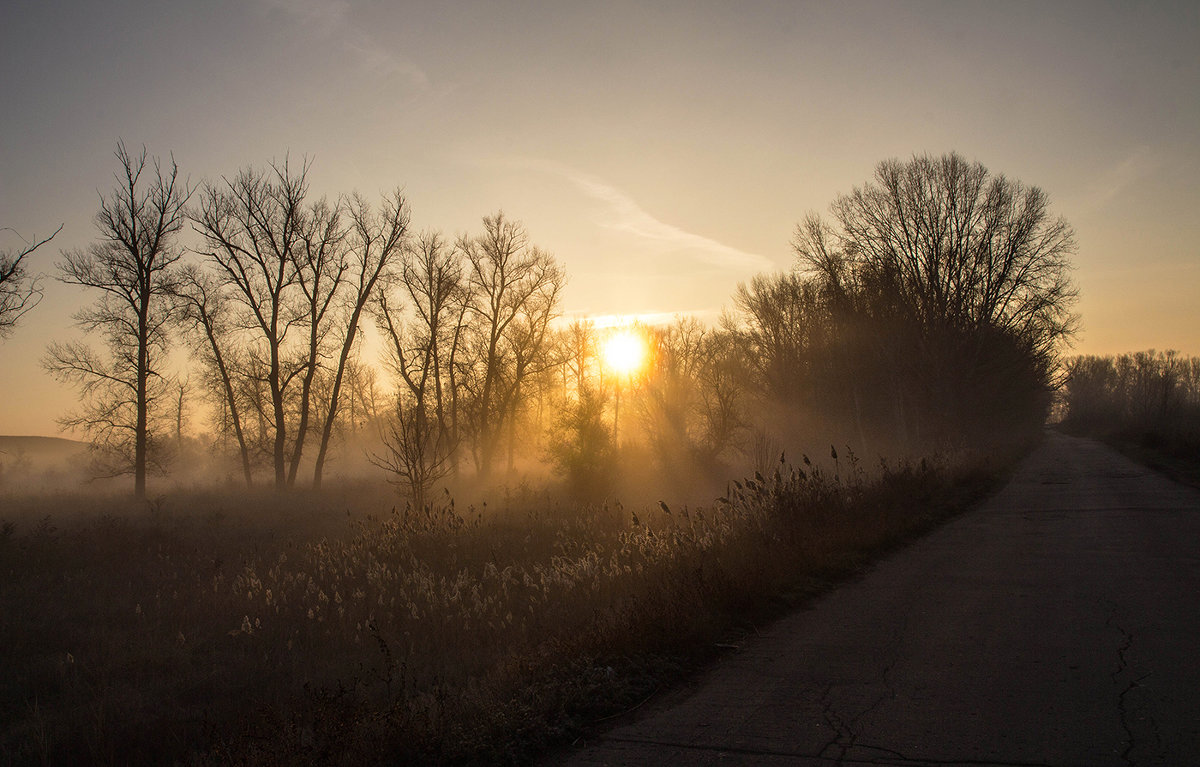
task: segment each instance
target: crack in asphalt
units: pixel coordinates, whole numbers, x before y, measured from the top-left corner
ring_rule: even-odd
[[[825,744],[818,754],[819,758],[826,758],[825,753],[836,747],[841,749],[835,758],[835,764],[843,764],[851,750],[857,746],[857,727],[863,718],[876,710],[887,700],[896,698],[897,694],[891,679],[892,674],[900,659],[900,650],[908,627],[911,610],[906,609],[901,611],[901,619],[888,644],[888,660],[874,684],[882,684],[884,690],[868,705],[847,721],[835,709],[830,694],[834,686],[826,685],[822,691],[821,701],[823,718],[833,731],[831,740]],[[900,753],[886,749],[874,748],[871,750],[884,751],[905,758]],[[854,761],[861,761],[855,757]]]
[[[1131,767],[1139,763],[1133,756],[1133,750],[1144,743],[1134,731],[1134,704],[1138,702],[1131,699],[1134,693],[1142,688],[1141,683],[1151,675],[1146,673],[1126,681],[1117,696],[1117,708],[1125,740],[1125,746],[1120,755],[1121,760]],[[1120,686],[1123,679],[1133,674],[1134,668],[1129,659],[1128,654],[1134,643],[1134,636],[1117,621],[1117,607],[1113,605],[1106,626],[1113,628],[1121,634],[1121,641],[1117,648],[1117,662],[1115,670],[1110,674],[1114,686]],[[1141,720],[1148,726],[1155,745],[1155,753],[1161,755],[1162,747],[1161,735],[1155,717],[1144,709],[1144,701]]]
[[[822,690],[821,697],[823,719],[832,731],[832,737],[818,752],[817,756],[823,758],[827,751],[840,744],[841,740],[847,733],[842,719],[836,712],[830,697],[832,685],[826,684]],[[843,755],[845,750],[843,747]]]

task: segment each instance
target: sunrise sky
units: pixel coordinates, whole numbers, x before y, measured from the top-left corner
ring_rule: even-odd
[[[1045,191],[1076,230],[1083,330],[1077,352],[1112,353],[1153,347],[1200,355],[1200,3],[1180,3],[432,2],[426,3],[289,0],[77,3],[11,0],[0,11],[0,222],[29,240],[65,226],[54,242],[36,253],[32,267],[47,274],[45,299],[0,348],[0,434],[58,435],[55,419],[71,407],[76,395],[43,372],[39,362],[47,342],[80,337],[69,315],[94,297],[52,281],[60,250],[84,246],[93,238],[97,195],[112,188],[117,139],[175,159],[194,183],[290,155],[311,157],[313,190],[325,194],[405,188],[416,228],[475,233],[481,217],[499,210],[524,222],[534,242],[558,256],[569,276],[564,309],[571,315],[695,313],[712,320],[727,304],[738,281],[791,266],[791,229],[809,211],[824,212],[835,195],[867,180],[880,159],[953,151]],[[20,245],[13,232],[1,232],[0,248]]]

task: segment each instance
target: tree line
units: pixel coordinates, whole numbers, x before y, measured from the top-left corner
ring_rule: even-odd
[[[1067,379],[1061,393],[1061,415],[1068,428],[1099,436],[1113,435],[1145,441],[1158,446],[1174,447],[1194,451],[1200,443],[1200,358],[1186,356],[1174,351],[1147,351],[1109,356],[1088,355],[1073,357],[1066,361]]]
[[[378,437],[370,458],[420,507],[440,480],[466,472],[484,481],[530,454],[550,464],[580,492],[599,492],[632,452],[654,462],[666,477],[717,471],[739,460],[764,465],[776,449],[806,438],[844,441],[869,454],[925,451],[1007,435],[1042,423],[1060,372],[1059,353],[1075,327],[1069,258],[1075,247],[1070,225],[1051,214],[1046,195],[953,154],[879,163],[874,179],[833,201],[828,219],[811,215],[795,229],[795,268],[736,286],[732,307],[714,327],[685,317],[668,326],[636,328],[648,348],[648,365],[623,377],[604,367],[600,352],[607,330],[585,321],[559,323],[566,274],[554,256],[535,245],[522,225],[501,213],[483,217],[481,231],[449,238],[437,231],[413,232],[407,199],[397,190],[372,203],[358,194],[317,198],[308,185],[309,164],[286,161],[193,186],[169,163],[120,146],[116,190],[101,198],[95,243],[62,256],[60,280],[93,289],[98,299],[75,316],[81,327],[102,339],[103,351],[77,342],[50,345],[44,365],[81,390],[81,409],[62,421],[87,433],[111,473],[132,472],[136,494],[145,495],[146,474],[162,467],[171,415],[181,430],[184,386],[166,365],[172,341],[182,338],[194,358],[190,379],[210,404],[212,429],[236,460],[246,484],[266,474],[278,489],[297,485],[303,468],[319,486],[338,435],[369,426]],[[386,348],[386,383],[361,355],[361,325],[373,321]]]

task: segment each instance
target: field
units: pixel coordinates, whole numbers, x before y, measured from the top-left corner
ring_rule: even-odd
[[[805,460],[730,485],[725,496],[704,507],[572,505],[543,491],[519,488],[465,509],[445,495],[424,510],[396,509],[385,488],[363,485],[313,492],[178,490],[136,506],[124,497],[69,493],[4,496],[0,508],[0,651],[6,671],[0,681],[0,764],[210,764],[527,763],[644,701],[781,611],[851,574],[866,561],[954,513],[993,485],[1011,459],[970,457],[867,470],[845,455],[818,467]]]

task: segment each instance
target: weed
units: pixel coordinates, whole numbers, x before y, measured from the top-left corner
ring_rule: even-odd
[[[197,764],[350,764],[405,760],[422,763],[518,763],[640,702],[745,622],[779,607],[771,595],[803,593],[933,522],[946,509],[954,471],[938,463],[883,469],[870,481],[848,449],[830,476],[807,460],[797,468],[781,460],[729,485],[725,496],[705,508],[664,502],[635,510],[613,503],[570,505],[523,487],[493,506],[458,508],[451,497],[378,515],[329,513],[329,499],[279,500],[252,498],[258,516],[238,515],[236,499],[197,492],[154,501],[173,510],[171,521],[108,501],[60,529],[45,515],[19,535],[13,522],[5,523],[7,581],[0,585],[0,614],[21,618],[0,622],[0,646],[14,678],[0,686],[0,702],[9,724],[0,729],[0,752],[27,755],[16,762],[120,760],[134,765],[189,760]],[[36,503],[23,512],[36,519]]]

